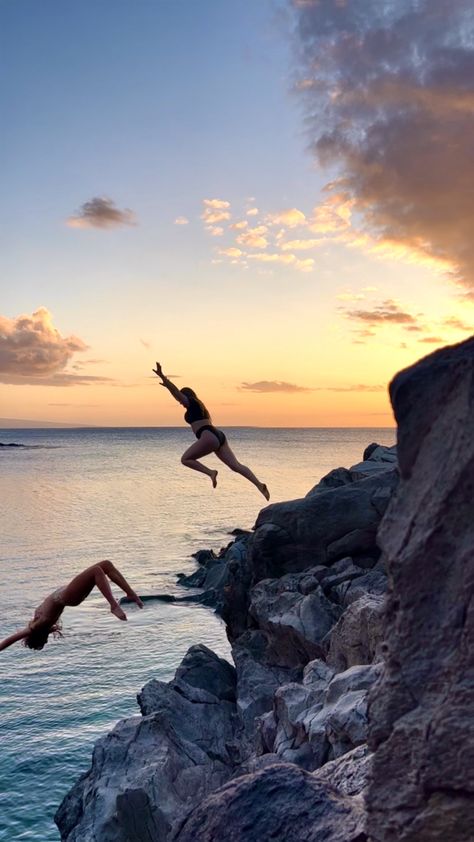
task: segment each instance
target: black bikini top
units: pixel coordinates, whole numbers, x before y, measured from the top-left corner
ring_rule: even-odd
[[[197,399],[190,397],[189,399],[189,405],[184,415],[184,419],[187,423],[191,424],[197,421],[206,420],[211,419],[208,411],[202,402]]]

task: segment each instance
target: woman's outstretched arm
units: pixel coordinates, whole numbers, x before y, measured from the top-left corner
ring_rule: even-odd
[[[0,651],[7,648],[16,642],[23,639],[27,637],[31,630],[30,626],[19,631],[6,638],[0,642]]]
[[[185,407],[189,407],[189,402],[187,397],[164,375],[162,369],[161,365],[156,361],[156,367],[153,371],[161,380],[161,385],[167,388],[174,398]]]

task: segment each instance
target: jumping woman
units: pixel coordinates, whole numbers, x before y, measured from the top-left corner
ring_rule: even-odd
[[[49,634],[56,636],[61,636],[61,625],[58,621],[66,606],[75,607],[82,603],[96,585],[110,606],[110,611],[120,620],[124,621],[128,618],[114,597],[109,584],[109,579],[120,587],[130,599],[136,603],[138,607],[143,608],[143,603],[111,561],[104,560],[88,568],[71,580],[66,586],[59,588],[45,598],[35,611],[33,619],[26,627],[0,642],[0,650],[5,649],[17,641],[22,640],[25,646],[32,649],[41,650],[47,642]]]
[[[233,471],[240,474],[254,484],[267,501],[271,498],[267,486],[261,482],[257,478],[249,468],[239,463],[228,443],[225,434],[213,425],[209,411],[191,388],[187,387],[179,389],[163,374],[161,365],[157,362],[156,367],[153,371],[162,381],[160,385],[164,386],[178,402],[186,408],[184,419],[191,427],[198,441],[187,449],[181,458],[183,465],[210,477],[213,487],[217,485],[217,470],[210,469],[197,460],[211,453],[215,453],[221,461]]]

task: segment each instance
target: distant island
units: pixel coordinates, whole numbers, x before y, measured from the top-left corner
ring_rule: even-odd
[[[88,427],[92,425],[88,425],[73,423],[66,423],[50,421],[10,418],[0,418],[0,429],[16,429],[20,428],[27,429],[60,428],[71,428]]]

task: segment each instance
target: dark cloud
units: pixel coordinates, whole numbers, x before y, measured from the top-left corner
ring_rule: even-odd
[[[305,98],[312,135],[311,146],[322,164],[336,168],[338,186],[355,202],[354,210],[370,233],[401,244],[451,265],[456,279],[474,288],[474,239],[471,232],[474,213],[474,22],[471,0],[343,0],[293,0],[299,55],[299,89]]]
[[[311,389],[282,381],[260,381],[252,383],[243,382],[240,387],[243,390],[262,393],[281,392],[291,393],[312,391]]]
[[[98,382],[108,382],[107,378],[68,373],[64,370],[71,361],[75,353],[87,351],[88,347],[81,339],[75,336],[63,337],[53,325],[51,315],[46,308],[41,307],[29,315],[22,315],[14,319],[0,315],[0,382],[18,385],[44,385],[65,386]]]
[[[136,224],[134,213],[129,209],[119,210],[113,201],[105,197],[95,197],[84,203],[80,208],[78,212],[67,219],[67,223],[70,227],[85,228],[115,228],[121,226],[130,226]]]

